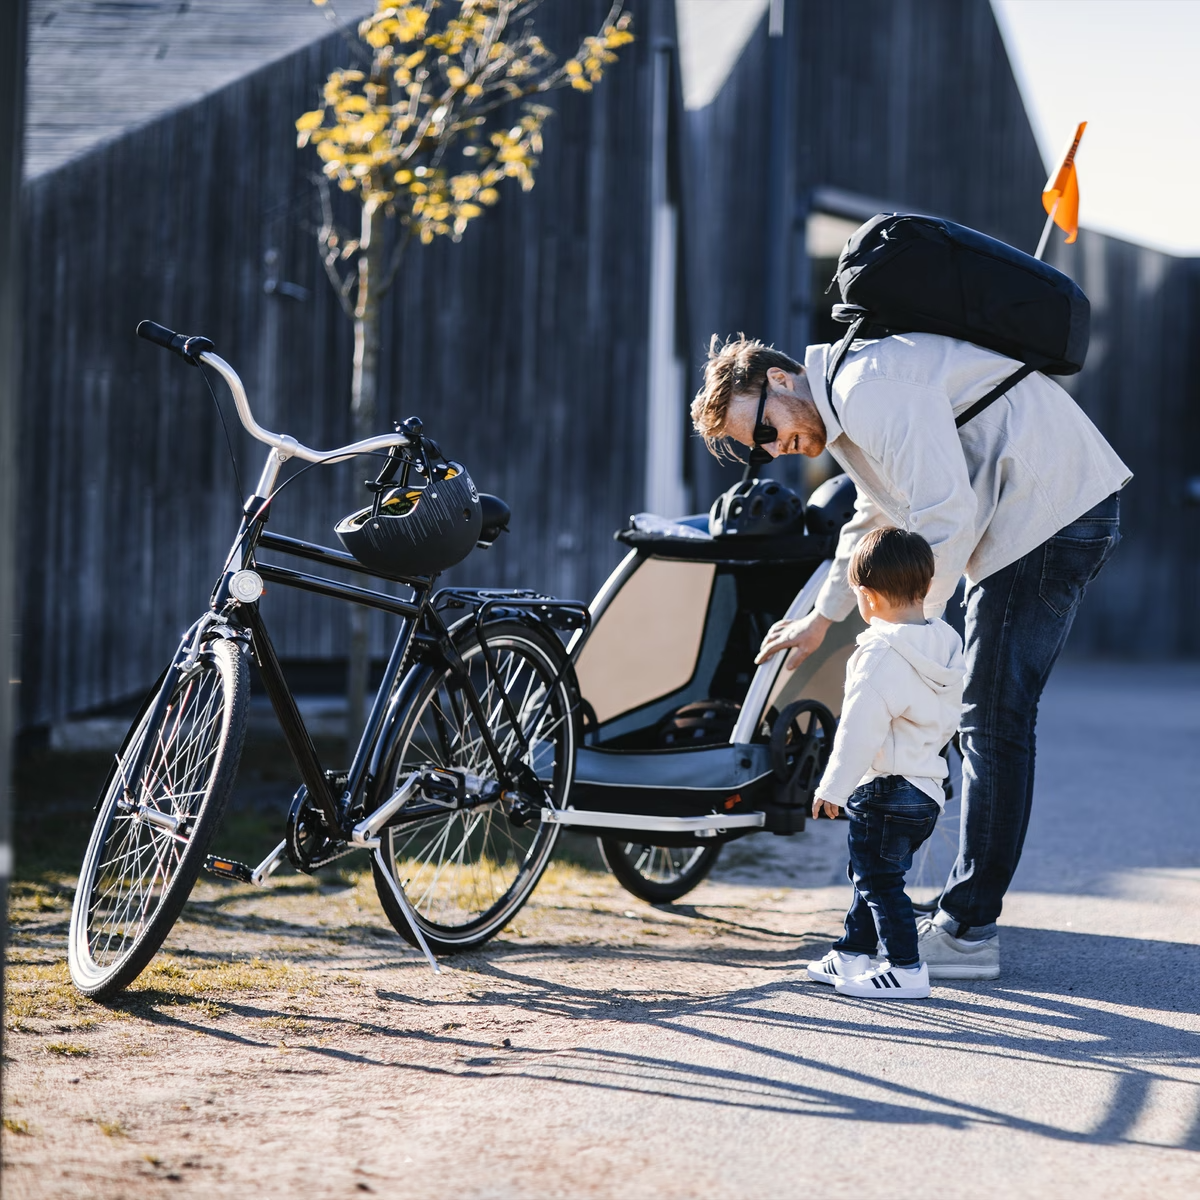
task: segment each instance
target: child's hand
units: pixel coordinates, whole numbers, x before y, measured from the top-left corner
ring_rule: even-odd
[[[819,797],[815,797],[813,802],[812,811],[812,817],[818,820],[823,810],[828,818],[833,819],[837,819],[840,813],[840,806],[834,804]]]

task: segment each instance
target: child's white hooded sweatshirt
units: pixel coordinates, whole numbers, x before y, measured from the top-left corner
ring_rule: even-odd
[[[948,766],[940,754],[959,726],[965,668],[960,637],[946,622],[935,618],[918,625],[894,624],[873,617],[868,628],[856,638],[857,647],[848,661],[843,708],[831,756],[815,795],[843,807],[854,789],[879,776],[901,775],[944,807],[943,781]]]

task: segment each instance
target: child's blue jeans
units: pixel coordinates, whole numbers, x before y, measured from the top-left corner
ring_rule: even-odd
[[[904,890],[904,876],[912,864],[913,854],[933,832],[940,810],[935,800],[901,776],[879,777],[853,791],[847,803],[849,864],[848,874],[854,885],[854,897],[845,919],[845,932],[833,948],[852,954],[875,954],[878,942],[882,942],[889,962],[898,967],[916,966],[919,961],[916,924],[911,903]]]

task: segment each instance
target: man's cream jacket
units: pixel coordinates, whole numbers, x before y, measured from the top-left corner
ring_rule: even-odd
[[[806,376],[827,433],[827,450],[858,486],[856,514],[843,528],[832,569],[817,598],[815,610],[832,620],[843,620],[856,606],[847,578],[850,555],[861,535],[877,525],[893,525],[922,534],[934,550],[936,573],[925,606],[927,616],[940,616],[963,574],[972,584],[1013,563],[1130,481],[1131,473],[1084,413],[1061,387],[1041,373],[1031,374],[959,430],[953,421],[1021,364],[970,343],[931,334],[908,334],[855,343],[834,381],[832,406],[824,385],[831,346],[810,345],[805,356]]]

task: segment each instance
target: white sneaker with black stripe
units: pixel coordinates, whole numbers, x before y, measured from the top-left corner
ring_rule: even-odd
[[[850,978],[869,970],[871,965],[870,955],[862,954],[849,954],[832,948],[827,954],[820,959],[808,964],[807,969],[808,976],[817,982],[834,985],[840,980]]]
[[[925,998],[931,995],[928,969],[923,961],[914,967],[894,967],[885,959],[866,971],[851,978],[834,980],[835,989],[841,994],[867,998],[906,999]]]

